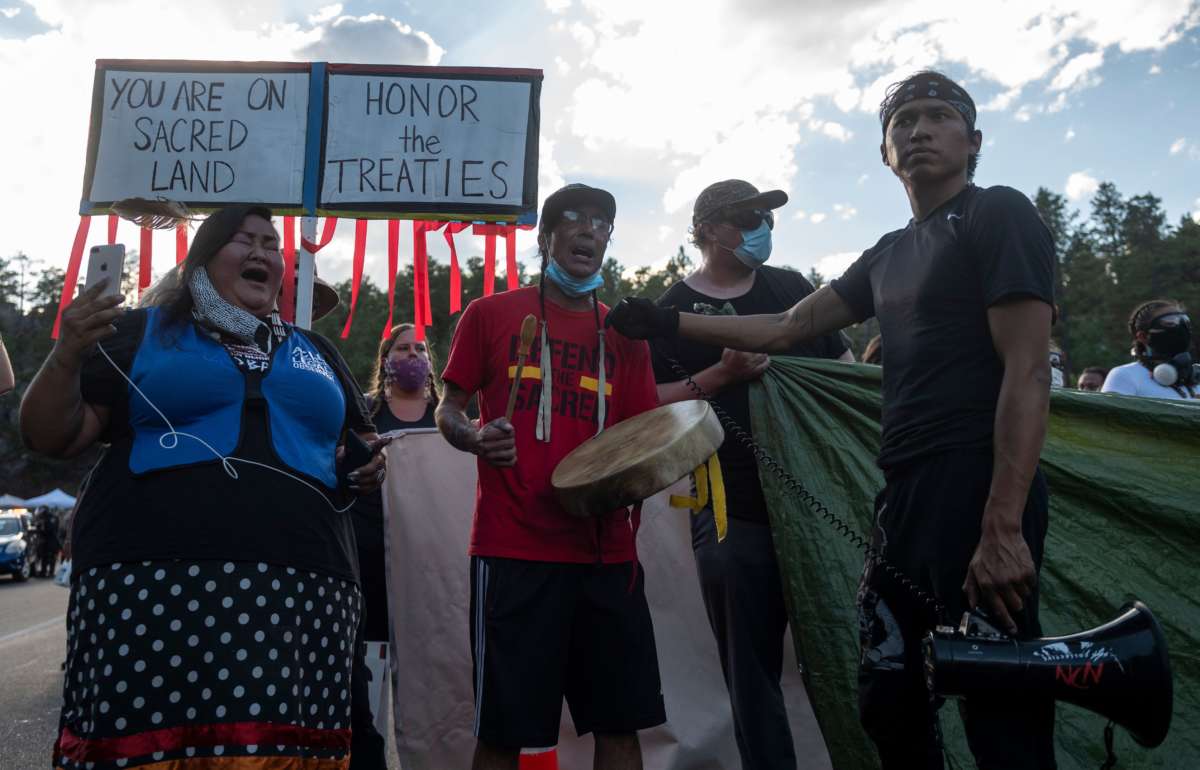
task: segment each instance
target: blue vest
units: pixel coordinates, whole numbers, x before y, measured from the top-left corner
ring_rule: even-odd
[[[195,435],[223,456],[232,455],[240,443],[243,411],[247,397],[256,398],[249,376],[241,371],[221,344],[202,334],[190,322],[162,334],[162,315],[159,308],[149,308],[144,335],[133,361],[130,378],[171,423],[176,431]],[[271,368],[257,388],[266,403],[269,422],[269,443],[286,468],[318,480],[331,489],[336,487],[335,452],[345,419],[346,400],[337,376],[311,341],[295,329],[272,353]],[[165,435],[170,431],[153,407],[134,388],[129,391],[129,411],[133,438],[129,462],[132,473],[137,474],[201,463],[218,462],[216,454],[193,437]]]

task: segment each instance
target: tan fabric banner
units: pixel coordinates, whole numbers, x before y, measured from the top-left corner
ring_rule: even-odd
[[[467,550],[476,486],[475,457],[453,449],[437,433],[410,433],[395,440],[388,449],[388,481],[384,491],[388,569],[388,593],[396,687],[394,705],[396,745],[404,770],[439,770],[469,767],[475,741],[472,732],[474,716],[468,624],[469,564]],[[701,770],[739,767],[730,709],[714,641],[701,599],[691,544],[688,512],[668,507],[666,491],[645,502],[638,546],[653,621],[668,721],[664,726],[640,733],[646,770]],[[830,768],[824,745],[806,701],[790,638],[786,640],[784,684],[797,754],[804,768]],[[565,706],[558,750],[560,768],[591,768],[592,740],[577,737]]]

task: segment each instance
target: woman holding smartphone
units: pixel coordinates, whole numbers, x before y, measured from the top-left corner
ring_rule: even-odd
[[[72,525],[73,572],[68,617],[68,653],[60,733],[54,749],[55,767],[132,768],[143,766],[257,768],[279,765],[300,770],[344,768],[350,759],[352,659],[362,602],[355,570],[353,530],[345,513],[354,494],[372,494],[383,480],[383,458],[377,454],[359,469],[338,469],[344,434],[352,430],[379,448],[360,390],[334,347],[323,337],[281,322],[274,308],[284,271],[278,237],[266,208],[237,205],[215,212],[199,227],[175,288],[164,292],[159,305],[122,312],[119,297],[103,295],[103,284],[83,292],[63,314],[60,338],[27,391],[21,406],[21,432],[29,449],[54,457],[71,457],[97,442],[108,444]]]

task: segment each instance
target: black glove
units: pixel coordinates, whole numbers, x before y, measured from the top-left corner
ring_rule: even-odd
[[[623,335],[632,339],[648,339],[667,336],[674,336],[678,333],[679,323],[679,311],[673,307],[660,307],[648,299],[636,297],[625,297],[607,314],[605,326],[614,328]]]

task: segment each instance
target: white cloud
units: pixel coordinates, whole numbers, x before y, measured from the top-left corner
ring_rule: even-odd
[[[126,58],[291,61],[301,58],[300,51],[330,35],[337,39],[335,4],[312,14],[325,22],[313,23],[301,12],[296,22],[283,22],[277,2],[248,3],[243,0],[212,0],[206,3],[161,3],[149,14],[141,0],[42,0],[32,4],[46,30],[22,39],[0,39],[0,68],[6,72],[37,73],[28,77],[0,77],[0,102],[20,105],[31,114],[53,115],[55,119],[22,126],[19,121],[0,122],[0,143],[11,151],[5,184],[0,187],[0,209],[14,213],[0,241],[0,254],[21,249],[58,267],[65,266],[75,228],[74,219],[85,162],[86,138],[95,60],[112,56],[114,51]],[[396,61],[407,49],[419,52],[414,60],[429,64],[431,51],[442,51],[424,33],[406,32],[394,20],[386,19],[365,25],[384,30],[378,41],[386,50],[373,53],[377,61]],[[173,244],[160,243],[156,251],[156,269],[173,257]],[[337,279],[335,247],[341,235],[330,248],[328,274],[323,261],[322,274]],[[122,223],[120,237],[136,246],[136,235],[131,227]],[[92,223],[93,243],[103,237],[101,220]]]
[[[1185,149],[1187,145],[1187,139],[1181,137],[1171,144],[1168,152],[1172,155],[1177,155]]]
[[[654,0],[546,0],[532,4],[542,19],[519,44],[496,48],[482,33],[434,42],[410,17],[345,16],[349,2],[212,0],[206,3],[157,3],[149,14],[144,0],[38,0],[30,3],[44,28],[24,39],[0,39],[0,68],[38,76],[0,78],[0,100],[54,120],[0,123],[0,140],[8,151],[7,184],[0,188],[0,208],[15,213],[4,230],[0,254],[20,248],[62,265],[73,233],[70,217],[78,198],[94,60],[119,51],[122,57],[288,61],[327,51],[329,60],[432,62],[447,59],[439,43],[454,47],[455,63],[527,66],[535,59],[546,67],[539,189],[553,191],[564,178],[600,172],[617,183],[646,185],[652,202],[659,197],[676,233],[681,232],[694,194],[718,177],[748,178],[761,188],[795,189],[799,184],[796,151],[803,141],[835,137],[865,124],[850,111],[875,111],[885,86],[924,65],[950,69],[974,92],[992,95],[984,106],[1009,112],[1052,81],[1063,87],[1040,98],[1051,106],[1025,105],[1025,118],[1054,107],[1053,97],[1085,87],[1124,51],[1159,51],[1200,25],[1193,0],[1060,0],[965,3],[946,0],[875,0],[792,2],[781,0]],[[653,245],[659,220],[637,234]],[[335,242],[328,251],[331,271],[340,266]],[[27,203],[44,200],[44,216]],[[635,238],[623,229],[632,252]],[[370,7],[404,8],[398,3]]]
[[[793,215],[793,219],[798,220],[806,220],[808,216],[807,212],[803,210],[796,210]]]
[[[12,19],[21,13],[21,7],[6,7],[4,8],[0,8],[0,12],[6,19]]]
[[[1014,119],[1019,122],[1029,122],[1034,111],[1038,111],[1036,107],[1031,105],[1022,105],[1013,116]]]
[[[660,243],[665,242],[672,236],[674,230],[671,226],[663,225],[658,226],[658,240]]]
[[[989,101],[979,106],[979,111],[1006,111],[1020,95],[1022,90],[1022,86],[1016,86],[1016,87],[1000,92]]]
[[[591,48],[595,46],[596,42],[596,33],[588,26],[580,22],[575,22],[568,27],[568,29],[571,35],[576,41],[585,48]]]
[[[320,8],[314,13],[307,17],[310,24],[314,26],[324,24],[337,18],[342,15],[343,5],[339,3],[325,6]]]
[[[829,280],[839,277],[852,264],[859,258],[862,252],[851,251],[829,254],[817,260],[813,267],[824,277]]]
[[[932,3],[921,0],[796,3],[767,0],[692,2],[688,0],[581,0],[572,6],[570,18],[552,22],[577,80],[570,84],[567,155],[584,165],[600,155],[638,159],[637,180],[655,184],[650,167],[668,172],[659,176],[666,213],[677,211],[709,180],[729,175],[756,180],[789,189],[797,169],[792,157],[800,140],[813,133],[843,142],[852,139],[847,124],[831,120],[827,109],[875,111],[885,87],[917,68],[929,66],[965,68],[964,83],[1000,91],[986,106],[1008,110],[1031,83],[1053,81],[1056,93],[1093,84],[1110,45],[1126,50],[1158,50],[1173,40],[1188,18],[1189,0],[1168,0],[1143,15],[1140,0],[1113,0],[1117,7],[1080,0],[992,4]],[[1025,105],[1015,116],[1020,121],[1067,107],[1065,95],[1044,105]],[[763,136],[745,139],[746,125],[767,127]]]
[[[1067,198],[1072,201],[1079,201],[1092,195],[1099,188],[1099,181],[1085,171],[1078,171],[1069,175],[1064,188]]]
[[[867,172],[860,175],[856,181],[856,184],[860,186],[864,184],[869,180],[870,176]]]
[[[844,143],[850,140],[854,134],[843,125],[832,121],[810,120],[808,126],[812,131],[820,133],[830,138]]]
[[[1068,128],[1064,136],[1064,142],[1068,142],[1072,141],[1075,137],[1076,133],[1073,128]]]
[[[320,29],[320,38],[297,50],[297,55],[302,59],[354,63],[370,63],[383,62],[431,66],[438,64],[445,52],[426,32],[416,30],[400,21],[377,14],[369,14],[361,17],[340,16]]]
[[[1162,73],[1162,68],[1157,64],[1155,64],[1150,67],[1149,72],[1150,75],[1158,75]]]
[[[826,220],[828,214],[821,212],[817,212],[812,214],[811,214],[809,218],[811,222],[815,224],[819,224]]]
[[[738,123],[715,138],[716,144],[707,153],[690,159],[663,195],[664,212],[673,213],[690,206],[696,194],[714,180],[732,178],[749,179],[760,189],[782,189],[787,192],[796,170],[795,149],[800,137],[799,125],[780,116]],[[613,116],[623,121],[631,135],[637,133],[637,122],[621,119],[619,112]],[[678,137],[682,143],[700,142],[700,135]],[[636,145],[637,137],[630,135],[627,141]],[[594,115],[594,121],[606,120],[604,115]]]
[[[1197,198],[1193,203],[1194,210],[1191,215],[1192,219],[1198,224],[1200,224],[1200,198]]]
[[[852,219],[858,213],[857,209],[849,204],[841,204],[839,203],[832,206],[834,214],[844,221]]]
[[[564,185],[565,181],[562,171],[554,156],[556,146],[556,142],[542,135],[539,139],[538,189],[543,200],[551,193]]]
[[[1103,51],[1093,51],[1076,56],[1068,61],[1059,71],[1050,84],[1049,89],[1055,91],[1059,91],[1090,86],[1099,82],[1099,78],[1092,73],[1103,64],[1104,56]]]

